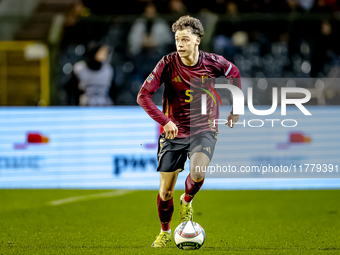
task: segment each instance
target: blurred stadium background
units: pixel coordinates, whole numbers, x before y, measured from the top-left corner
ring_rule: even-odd
[[[339,77],[340,59],[339,40],[340,3],[335,0],[240,0],[236,1],[220,0],[198,2],[187,0],[124,1],[118,5],[104,0],[93,1],[89,0],[0,0],[0,42],[1,91],[0,106],[77,105],[77,100],[73,100],[67,87],[75,63],[84,58],[86,45],[93,40],[104,42],[110,46],[110,62],[114,70],[114,93],[110,93],[116,105],[136,105],[136,96],[145,78],[162,56],[174,50],[174,41],[155,42],[151,47],[140,49],[136,38],[129,33],[136,34],[133,26],[143,18],[149,17],[147,28],[150,32],[153,20],[166,23],[169,29],[161,35],[168,36],[172,22],[182,15],[189,14],[202,20],[206,32],[200,48],[205,51],[218,53],[234,63],[240,70],[243,77],[270,78],[285,77],[295,78]],[[340,104],[338,87],[326,90],[327,104]],[[161,91],[153,98],[158,105],[161,101]],[[26,48],[28,41],[37,43],[36,47],[31,45],[31,50]]]
[[[0,254],[151,254],[150,244],[159,230],[156,206],[156,198],[159,181],[156,153],[160,127],[136,104],[136,96],[143,82],[162,56],[175,50],[171,24],[182,15],[188,14],[200,19],[205,27],[205,35],[199,49],[223,55],[240,69],[244,95],[249,87],[253,87],[254,104],[257,109],[268,109],[272,103],[271,88],[288,86],[308,88],[313,98],[305,105],[313,116],[305,116],[295,107],[288,107],[287,117],[280,116],[280,106],[271,117],[277,119],[297,119],[297,127],[285,128],[277,121],[272,129],[269,122],[261,129],[239,125],[232,130],[221,126],[213,164],[252,165],[283,165],[326,164],[333,167],[332,173],[319,172],[265,176],[258,173],[247,173],[243,175],[208,175],[201,193],[195,198],[195,220],[205,228],[208,240],[200,252],[204,254],[250,254],[339,254],[339,205],[340,172],[335,170],[340,164],[340,85],[340,0],[218,0],[204,1],[182,0],[126,0],[122,1],[98,0],[0,0]],[[84,59],[88,52],[87,47],[93,40],[109,46],[109,62],[113,71],[113,83],[109,95],[115,105],[103,107],[79,107],[79,92],[72,82],[76,63]],[[188,171],[188,162],[185,171],[179,176],[174,197],[176,204],[172,228],[178,223],[178,203]],[[221,116],[226,116],[231,108],[232,96],[222,93]],[[174,254],[177,249],[173,244],[171,248],[151,252],[162,254]],[[154,102],[161,108],[162,94],[162,88],[153,97]],[[240,120],[251,118],[251,113],[247,110]],[[264,121],[267,116],[255,116]]]

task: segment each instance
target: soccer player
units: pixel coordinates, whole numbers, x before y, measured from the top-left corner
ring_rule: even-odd
[[[214,92],[213,88],[204,82],[200,85],[202,89],[195,89],[194,79],[218,78],[222,76],[236,80],[235,85],[241,88],[239,70],[230,62],[226,60],[221,56],[204,52],[199,50],[199,45],[204,33],[203,26],[198,19],[188,16],[183,16],[172,25],[172,29],[175,34],[176,47],[177,51],[163,57],[145,81],[138,95],[137,102],[149,115],[165,129],[159,138],[158,155],[158,165],[157,169],[160,173],[160,187],[157,199],[158,213],[161,225],[161,231],[151,247],[165,247],[171,240],[170,223],[174,209],[173,200],[173,194],[178,174],[183,170],[188,155],[190,162],[190,172],[185,181],[185,192],[180,199],[180,223],[192,219],[193,210],[191,204],[192,200],[203,184],[205,175],[204,171],[196,171],[196,165],[203,168],[208,166],[213,155],[216,142],[217,128],[212,121],[218,118],[218,107],[214,107],[215,100],[207,96],[207,104],[208,114],[201,114],[201,94],[196,90]],[[151,99],[153,94],[164,82],[163,103],[163,111],[159,110]],[[229,113],[226,124],[232,128],[240,117]]]

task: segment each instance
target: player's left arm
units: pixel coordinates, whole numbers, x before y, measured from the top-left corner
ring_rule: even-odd
[[[240,73],[237,67],[232,63],[228,61],[221,56],[219,56],[219,61],[221,65],[220,69],[224,76],[228,79],[230,79],[230,84],[237,86],[240,90],[241,88],[241,80]],[[226,124],[231,128],[233,128],[234,124],[239,120],[239,115],[235,114],[233,114],[233,109],[232,109],[228,116]]]
[[[239,120],[239,115],[235,115],[231,113],[229,113],[227,120],[227,122],[225,124],[229,126],[231,128],[233,128],[235,123]]]

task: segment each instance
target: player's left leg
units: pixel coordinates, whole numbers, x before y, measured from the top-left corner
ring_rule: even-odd
[[[206,154],[202,152],[195,152],[190,158],[190,174],[187,176],[185,184],[185,193],[181,197],[180,201],[181,205],[180,218],[180,223],[186,221],[192,220],[193,209],[191,204],[192,200],[196,194],[202,186],[204,182],[205,172],[197,170],[200,169],[206,169],[210,162],[210,158]],[[196,168],[197,165],[200,168]]]
[[[190,173],[187,177],[185,184],[185,194],[184,198],[185,202],[191,202],[193,198],[200,189],[204,182],[205,174],[206,173],[202,170],[207,168],[210,162],[210,159],[205,153],[201,152],[196,152],[191,156],[190,163]]]
[[[203,185],[204,181],[205,174],[205,170],[208,166],[212,158],[214,151],[217,139],[216,140],[217,133],[213,131],[206,131],[192,136],[191,138],[189,154],[190,160],[190,174],[187,176],[185,184],[185,193],[181,197],[180,204],[181,202],[180,222],[192,220],[193,209],[191,203],[194,197]]]

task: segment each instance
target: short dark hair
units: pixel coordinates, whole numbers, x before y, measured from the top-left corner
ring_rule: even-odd
[[[172,26],[172,31],[175,32],[179,30],[189,29],[194,34],[201,38],[202,37],[204,36],[204,29],[202,24],[198,19],[188,16],[181,16]]]

